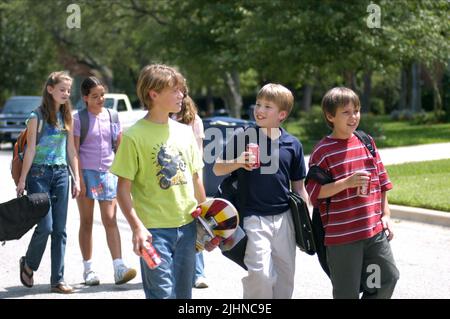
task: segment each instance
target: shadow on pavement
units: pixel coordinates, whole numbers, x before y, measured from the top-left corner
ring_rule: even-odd
[[[0,293],[0,299],[13,298],[19,298],[34,295],[39,299],[39,295],[44,295],[51,294],[56,296],[60,295],[61,297],[66,296],[73,296],[79,294],[93,294],[103,292],[108,292],[112,293],[111,298],[114,298],[114,291],[119,293],[127,291],[136,290],[142,290],[142,283],[138,282],[139,283],[130,283],[122,285],[116,285],[112,283],[102,284],[95,286],[87,286],[81,283],[79,284],[71,284],[74,288],[74,293],[66,295],[62,294],[52,293],[50,290],[50,285],[46,284],[39,284],[35,285],[31,288],[27,288],[23,286],[4,287],[4,291]]]

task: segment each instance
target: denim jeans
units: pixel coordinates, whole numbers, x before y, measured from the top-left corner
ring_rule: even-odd
[[[158,268],[150,269],[141,257],[141,271],[144,291],[147,299],[188,299],[192,298],[192,280],[194,273],[195,259],[196,223],[194,221],[186,225],[174,228],[153,228],[149,229],[152,235],[152,242],[154,247],[158,252],[162,261]]]
[[[48,193],[51,201],[51,207],[49,212],[38,224],[33,234],[26,253],[26,263],[34,272],[38,269],[45,250],[49,234],[51,237],[51,275],[50,282],[52,286],[64,281],[64,259],[66,243],[66,224],[68,204],[69,179],[68,174],[67,166],[32,165],[27,178],[27,190],[28,194],[44,192]]]
[[[195,271],[193,284],[195,284],[195,281],[199,278],[205,277],[204,268],[204,263],[203,252],[198,252],[196,255]]]

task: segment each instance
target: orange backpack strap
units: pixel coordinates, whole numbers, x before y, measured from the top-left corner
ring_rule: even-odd
[[[43,133],[43,129],[44,123],[41,107],[37,107],[33,112],[35,112],[37,116],[37,124],[36,141],[36,145],[38,144],[41,137]],[[16,144],[18,148],[17,152],[23,159],[23,153],[25,149],[25,146],[27,142],[27,129],[26,127],[19,136],[19,137]]]
[[[11,174],[16,186],[19,181],[22,169],[24,153],[26,147],[27,141],[27,134],[28,128],[26,127],[19,135],[16,142],[13,147],[13,158],[11,162]],[[40,107],[33,111],[37,114],[37,118],[38,122],[37,124],[36,145],[37,145],[43,133],[43,129],[44,123],[42,112]]]

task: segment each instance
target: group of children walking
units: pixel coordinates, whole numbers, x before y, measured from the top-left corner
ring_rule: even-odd
[[[53,292],[69,293],[74,291],[64,280],[65,231],[69,188],[68,166],[72,172],[72,196],[77,199],[80,215],[79,241],[84,265],[83,277],[86,285],[96,285],[101,282],[92,265],[92,231],[94,203],[98,199],[114,268],[116,285],[127,282],[136,276],[136,271],[122,262],[120,236],[116,220],[116,199],[131,228],[133,250],[139,257],[151,242],[159,254],[163,263],[151,270],[142,258],[140,266],[145,297],[155,299],[192,297],[192,289],[203,276],[203,255],[195,255],[196,224],[190,213],[206,199],[202,178],[202,141],[204,134],[201,121],[191,107],[184,77],[172,67],[156,64],[143,67],[137,82],[137,96],[149,113],[123,133],[118,121],[112,121],[115,115],[104,107],[105,86],[96,78],[90,77],[83,82],[81,88],[87,111],[79,111],[73,118],[69,101],[72,79],[64,72],[53,72],[45,84],[41,109],[45,122],[45,131],[36,146],[36,111],[28,119],[28,145],[17,193],[47,192],[51,199],[51,211],[36,227],[25,256],[20,259],[20,280],[26,287],[33,287],[33,272],[38,269],[49,234],[52,240],[51,249],[52,271],[50,282]],[[256,125],[246,130],[253,130],[254,143],[268,145],[265,158],[261,157],[260,165],[254,165],[255,157],[243,144],[236,143],[243,131],[239,131],[226,143],[213,168],[215,175],[226,175],[238,170],[246,180],[245,187],[246,200],[240,209],[244,229],[248,237],[244,261],[249,273],[242,280],[244,298],[291,298],[294,287],[296,245],[293,222],[289,206],[288,192],[293,191],[318,208],[325,233],[325,242],[334,298],[375,298],[391,298],[399,276],[389,244],[394,235],[386,193],[392,186],[372,139],[375,157],[354,134],[360,122],[360,100],[351,89],[336,87],[327,92],[322,101],[324,119],[333,132],[315,145],[308,166],[318,166],[333,177],[333,183],[322,185],[311,179],[305,188],[306,166],[300,141],[280,127],[292,111],[294,100],[291,91],[279,84],[267,84],[258,92],[254,114]],[[366,285],[368,264],[379,266],[381,280],[378,285]],[[362,197],[357,190],[367,186],[368,192]],[[267,173],[265,169],[275,164],[276,172]]]

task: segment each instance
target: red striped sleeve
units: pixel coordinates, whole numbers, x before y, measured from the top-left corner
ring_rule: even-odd
[[[319,207],[325,230],[325,245],[334,245],[347,243],[371,237],[382,230],[381,221],[382,210],[381,205],[381,193],[392,188],[389,178],[377,151],[374,158],[355,135],[346,140],[335,139],[327,137],[320,141],[314,149],[308,166],[317,165],[330,172],[334,180],[339,180],[347,177],[358,171],[363,170],[370,172],[370,194],[366,197],[357,196],[356,188],[348,188],[336,194],[332,197],[328,213],[326,211],[326,201],[317,199],[321,187],[315,182],[309,182],[306,188],[315,207]]]

